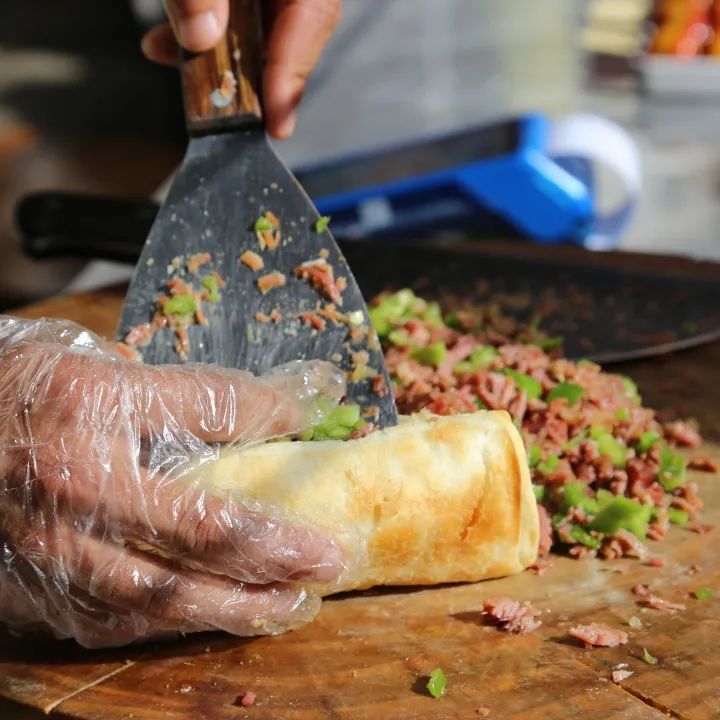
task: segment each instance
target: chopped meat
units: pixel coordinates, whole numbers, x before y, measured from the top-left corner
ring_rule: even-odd
[[[310,283],[317,291],[323,294],[333,303],[337,305],[342,305],[342,299],[341,292],[335,281],[333,268],[323,258],[306,262],[295,268],[293,272],[300,279]]]
[[[257,281],[257,286],[263,294],[267,294],[270,290],[284,286],[286,282],[286,278],[284,274],[277,271],[272,272],[259,277]]]
[[[553,566],[554,562],[550,559],[538,559],[531,565],[526,568],[541,577]]]
[[[181,359],[186,360],[190,349],[189,338],[188,333],[186,328],[182,326],[175,327],[176,343],[176,351]]]
[[[538,557],[545,557],[549,552],[553,544],[551,519],[546,509],[543,505],[539,504],[538,509],[540,529],[540,535],[538,551]]]
[[[194,293],[192,286],[180,278],[177,277],[170,280],[167,284],[167,286],[171,296],[184,295],[193,295]]]
[[[689,468],[704,472],[713,473],[718,473],[720,469],[717,462],[712,458],[708,456],[696,456],[689,460],[688,465]]]
[[[599,623],[591,623],[587,625],[580,625],[570,628],[569,634],[584,643],[585,647],[616,647],[627,643],[629,638],[625,631]]]
[[[632,676],[635,672],[625,669],[612,670],[612,681],[617,684],[621,683],[624,680]]]
[[[315,312],[307,312],[300,315],[302,322],[317,330],[322,331],[326,329],[326,321]]]
[[[210,276],[214,279],[216,283],[218,288],[222,289],[226,284],[223,278],[215,271],[211,271]]]
[[[240,704],[244,707],[250,707],[254,705],[256,701],[257,697],[256,693],[251,690],[247,690],[240,699]]]
[[[676,442],[678,445],[686,447],[697,447],[702,443],[702,439],[695,427],[686,421],[677,420],[673,422],[667,423],[664,427],[665,435],[670,439]]]
[[[347,280],[344,276],[339,276],[336,281],[336,286],[338,291],[342,293],[347,287]]]
[[[649,592],[649,586],[645,584],[639,583],[634,586],[631,590],[632,593],[639,597],[644,598],[648,597],[650,593]]]
[[[542,622],[536,619],[542,612],[534,607],[528,602],[521,602],[505,597],[493,597],[485,600],[483,613],[500,629],[507,632],[521,634],[532,632],[541,626]]]
[[[681,603],[675,603],[671,602],[652,594],[648,594],[641,597],[637,602],[641,605],[652,609],[672,611],[681,610],[685,610],[686,606]]]
[[[138,362],[142,362],[142,356],[135,348],[128,345],[123,342],[117,342],[114,347],[117,351],[124,359]]]
[[[660,568],[664,567],[664,560],[659,557],[652,557],[647,560],[646,564],[650,567],[656,568]]]
[[[700,523],[695,522],[688,524],[687,529],[698,534],[705,534],[710,532],[714,529],[714,525],[705,523]]]
[[[279,219],[270,211],[266,211],[262,217],[267,221],[266,225],[269,224],[271,228],[264,228],[256,230],[256,235],[259,245],[262,250],[274,250],[279,246],[281,238]]]
[[[388,395],[389,391],[384,376],[378,375],[373,379],[372,384],[372,389],[373,393],[380,397],[384,397]]]
[[[277,308],[273,308],[269,315],[260,311],[258,311],[255,316],[256,321],[265,324],[272,322],[275,323],[279,322],[282,318],[282,315]]]
[[[208,264],[211,260],[211,254],[207,252],[190,255],[188,259],[187,264],[187,271],[194,274],[204,265]]]
[[[127,345],[134,346],[146,345],[150,340],[154,332],[153,326],[149,323],[142,323],[131,328],[126,336],[124,341]]]
[[[240,257],[239,261],[254,272],[264,268],[264,260],[256,253],[247,249]]]
[[[196,324],[201,325],[207,325],[208,321],[206,316],[201,306],[199,305],[195,308],[194,318]]]

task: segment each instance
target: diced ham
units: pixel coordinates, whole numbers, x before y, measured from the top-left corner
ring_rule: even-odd
[[[493,597],[485,600],[483,613],[501,630],[512,633],[523,634],[532,632],[541,626],[542,622],[536,619],[542,612],[536,609],[528,602],[521,602],[505,597]]]
[[[188,272],[195,274],[204,265],[211,261],[211,254],[207,252],[190,255],[187,264]]]
[[[136,346],[144,345],[148,343],[152,337],[154,330],[153,326],[149,323],[142,323],[131,328],[126,336],[124,341],[127,345]]]
[[[679,420],[665,424],[664,429],[665,435],[681,446],[686,447],[697,447],[702,443],[702,439],[696,428],[688,422]]]
[[[308,312],[300,314],[300,318],[302,322],[317,330],[322,331],[326,329],[326,321],[315,312]]]
[[[689,468],[704,472],[713,473],[718,473],[720,469],[717,462],[712,458],[708,456],[697,456],[690,459],[688,463]]]
[[[264,262],[261,256],[254,252],[247,249],[239,258],[239,261],[254,272],[258,271],[264,268]]]
[[[671,611],[685,610],[686,606],[681,603],[676,603],[668,601],[653,594],[649,594],[643,596],[637,601],[639,605],[658,610]]]
[[[323,258],[317,260],[304,263],[295,268],[293,272],[298,278],[307,282],[311,285],[319,292],[323,294],[333,303],[337,305],[342,305],[342,297],[341,292],[336,283],[332,266],[327,263]]]
[[[580,625],[570,628],[569,634],[584,643],[585,647],[616,647],[627,643],[629,638],[628,634],[624,631],[601,623],[591,623],[587,625]]]
[[[284,274],[277,271],[272,272],[259,277],[257,281],[257,285],[262,294],[266,294],[271,290],[286,285],[286,278]]]
[[[538,557],[544,557],[548,555],[553,543],[552,528],[550,517],[546,509],[543,505],[539,504],[538,508],[540,531],[540,535],[538,551]]]
[[[257,697],[256,693],[251,690],[247,690],[243,695],[240,700],[240,704],[244,707],[250,707],[254,705],[256,701]]]

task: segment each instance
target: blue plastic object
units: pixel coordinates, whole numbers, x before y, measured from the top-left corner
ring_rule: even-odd
[[[412,143],[296,169],[296,174],[322,214],[332,216],[332,228],[339,237],[363,239],[378,236],[411,236],[439,228],[452,231],[481,226],[506,229],[544,243],[568,241],[582,243],[593,220],[594,212],[593,187],[590,166],[581,159],[556,160],[549,156],[548,145],[551,121],[543,115],[531,114],[518,118]]]

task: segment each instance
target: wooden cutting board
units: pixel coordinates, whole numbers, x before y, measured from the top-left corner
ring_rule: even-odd
[[[327,600],[316,620],[301,630],[278,637],[243,640],[220,634],[203,634],[172,643],[95,652],[80,649],[72,643],[0,635],[0,696],[57,716],[84,720],[153,719],[234,720],[245,717],[261,720],[365,720],[486,717],[531,720],[625,718],[638,720],[667,717],[702,720],[720,716],[720,478],[693,472],[707,505],[702,521],[719,525],[719,529],[703,535],[676,528],[665,542],[649,543],[653,555],[664,559],[664,568],[653,568],[634,561],[575,561],[560,557],[542,578],[530,572],[502,580],[425,589],[389,589],[352,594]],[[699,420],[710,443],[701,452],[720,458],[720,347],[720,343],[621,368],[638,381],[646,403],[657,408],[676,407]],[[27,317],[51,316],[71,318],[106,336],[112,336],[124,289],[50,300],[21,311]],[[483,624],[482,601],[493,594],[531,601],[544,611],[542,628],[529,636],[509,636]],[[622,627],[632,635],[629,644],[615,649],[584,649],[566,635],[571,625],[595,621]],[[649,583],[665,598],[685,603],[688,609],[674,614],[638,608],[630,588],[639,581]],[[435,701],[423,689],[430,669],[440,666],[448,677],[447,695]],[[620,685],[610,682],[612,668],[623,662],[635,673]],[[702,585],[716,591],[711,600],[698,601],[689,594]],[[247,710],[238,701],[248,688],[257,693],[257,704]],[[659,659],[655,666],[640,659],[644,647]],[[642,629],[634,630],[626,624],[633,615],[642,621]]]

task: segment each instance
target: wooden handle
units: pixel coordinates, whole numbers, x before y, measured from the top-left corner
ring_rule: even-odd
[[[230,0],[230,16],[226,35],[214,49],[200,54],[184,53],[181,62],[181,75],[183,87],[187,128],[191,136],[253,126],[262,123],[261,94],[261,82],[263,59],[263,29],[261,7],[261,0]]]

